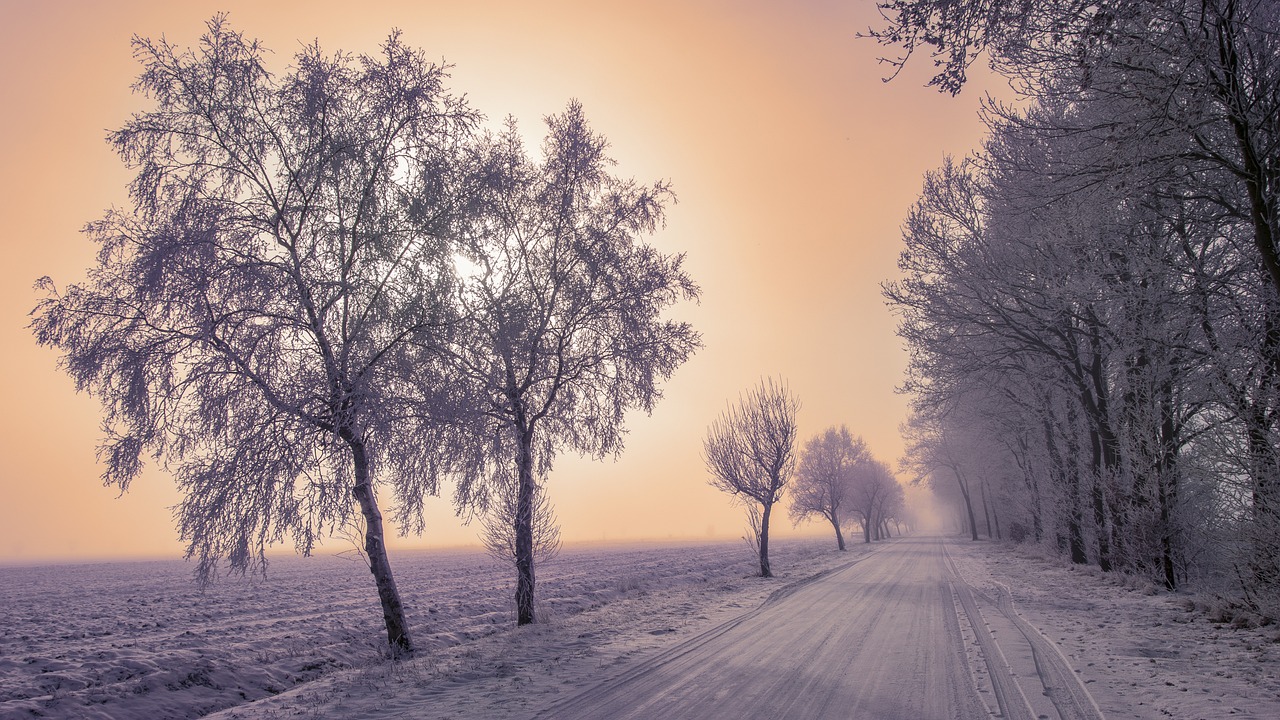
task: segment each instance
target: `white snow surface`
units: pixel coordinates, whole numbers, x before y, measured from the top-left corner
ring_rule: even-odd
[[[400,552],[392,558],[419,651],[412,661],[394,663],[381,659],[381,619],[369,574],[360,562],[330,557],[275,559],[266,579],[222,581],[201,593],[184,562],[159,562],[0,568],[0,718],[192,718],[212,713],[215,718],[526,718],[758,607],[773,592],[861,556],[868,546],[853,543],[847,553],[835,552],[832,540],[775,540],[772,555],[776,579],[754,578],[755,563],[744,543],[568,547],[539,573],[543,623],[514,629],[513,574],[478,551]],[[1057,647],[1106,718],[1280,718],[1280,628],[1240,628],[1212,621],[1186,595],[1171,594],[1089,568],[1074,567],[1019,546],[950,540],[947,550],[997,641],[1013,621],[993,611],[1000,597],[1011,597],[1013,613]],[[981,662],[982,652],[966,632],[970,662]]]

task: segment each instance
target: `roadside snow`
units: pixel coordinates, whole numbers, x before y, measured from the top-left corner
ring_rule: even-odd
[[[978,591],[994,599],[1001,584],[1012,594],[1016,612],[1060,648],[1107,718],[1159,718],[1212,719],[1230,717],[1267,719],[1280,718],[1280,629],[1275,626],[1249,629],[1211,622],[1191,595],[1168,593],[1144,582],[1042,556],[1026,546],[956,540],[947,545],[964,579]]]

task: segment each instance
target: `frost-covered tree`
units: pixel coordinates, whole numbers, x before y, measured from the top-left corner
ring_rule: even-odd
[[[488,507],[482,520],[481,541],[487,553],[495,560],[504,565],[517,567],[518,556],[516,541],[516,529],[518,525],[519,497],[518,488],[511,484],[502,484],[490,498]],[[535,565],[540,566],[553,560],[559,553],[561,546],[560,526],[553,505],[540,485],[535,490],[531,505],[532,551]]]
[[[873,457],[867,457],[853,466],[851,474],[850,493],[851,505],[858,516],[863,530],[865,543],[870,543],[873,539],[879,540],[882,535],[881,525],[887,518],[889,511],[898,511],[903,502],[904,493],[894,477],[891,469],[887,464]]]
[[[853,466],[867,456],[866,444],[861,437],[853,437],[846,426],[833,426],[808,440],[800,457],[791,494],[790,516],[795,523],[812,516],[819,516],[832,524],[840,551],[846,550],[845,540],[841,530],[842,512],[847,508]]]
[[[136,37],[133,49],[143,68],[135,88],[153,103],[108,138],[132,171],[131,209],[111,211],[85,231],[101,248],[86,281],[60,289],[43,279],[48,296],[34,309],[32,326],[39,343],[61,349],[63,370],[104,405],[103,480],[126,491],[149,456],[173,473],[183,497],[176,511],[182,537],[203,581],[212,577],[223,558],[235,572],[265,568],[264,547],[288,536],[305,555],[324,536],[363,518],[364,543],[393,653],[413,649],[385,545],[379,486],[393,491],[402,527],[421,526],[421,502],[451,463],[449,429],[433,419],[448,402],[448,386],[436,384],[440,371],[409,353],[448,321],[458,195],[453,188],[459,144],[467,138],[477,116],[445,89],[446,72],[392,34],[375,55],[325,54],[317,44],[304,46],[281,75],[268,70],[265,49],[216,16],[194,50]],[[434,406],[421,401],[423,385],[433,387]]]
[[[712,423],[703,444],[703,459],[711,474],[710,485],[727,493],[747,506],[751,523],[752,543],[758,555],[761,577],[772,577],[768,555],[770,518],[774,505],[780,500],[790,481],[796,464],[795,445],[797,434],[796,416],[799,409],[799,402],[784,383],[768,378],[739,398],[737,405],[729,405],[721,416]]]
[[[626,412],[637,408],[649,413],[662,394],[660,386],[700,345],[700,337],[688,323],[663,318],[664,310],[681,300],[697,300],[700,291],[682,268],[683,254],[665,254],[642,240],[660,226],[672,195],[666,184],[643,185],[613,176],[605,138],[589,129],[581,105],[572,101],[563,113],[549,117],[540,160],[528,157],[513,121],[500,134],[486,138],[473,153],[469,171],[477,191],[469,206],[475,218],[455,261],[459,275],[455,298],[459,312],[446,344],[426,348],[448,366],[458,388],[475,410],[473,429],[483,441],[457,491],[460,508],[483,504],[491,486],[515,488],[514,536],[517,573],[517,623],[534,622],[535,560],[535,498],[560,450],[602,458],[622,452]]]
[[[887,23],[870,34],[901,52],[897,65],[921,49],[934,54],[939,70],[932,83],[953,94],[963,87],[966,70],[982,53],[1029,98],[1086,111],[1053,128],[1062,137],[1086,137],[1109,152],[1074,161],[1064,155],[1053,175],[1069,181],[1055,191],[1060,195],[1074,188],[1089,188],[1119,174],[1176,176],[1175,196],[1210,205],[1216,217],[1236,223],[1229,237],[1253,286],[1243,289],[1251,307],[1254,348],[1237,350],[1252,359],[1242,368],[1222,346],[1211,351],[1218,370],[1221,410],[1241,435],[1239,468],[1249,476],[1243,533],[1252,537],[1251,575],[1273,595],[1280,582],[1276,538],[1280,537],[1280,309],[1280,73],[1280,5],[1272,0],[1103,0],[889,0],[879,3]],[[1179,233],[1193,253],[1217,254],[1222,233]],[[1212,345],[1230,336],[1213,332],[1206,340]],[[1132,404],[1118,418],[1134,418]],[[1178,443],[1173,434],[1158,443]],[[1218,447],[1235,455],[1230,443]]]

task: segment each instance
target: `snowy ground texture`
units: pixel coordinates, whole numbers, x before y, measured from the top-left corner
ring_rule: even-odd
[[[479,552],[398,553],[393,559],[420,653],[410,662],[393,664],[379,659],[380,617],[367,572],[359,562],[336,558],[285,558],[274,562],[267,580],[222,582],[201,594],[190,581],[189,565],[163,562],[0,569],[0,717],[117,718],[292,718],[398,717],[409,718],[523,718],[760,604],[770,593],[867,552],[863,544],[837,554],[826,540],[777,542],[773,555],[777,579],[759,579],[743,543],[568,548],[539,574],[545,623],[514,630],[511,575]],[[1046,559],[1014,546],[949,542],[951,559],[976,596],[984,618],[1007,596],[1015,613],[1058,647],[1107,718],[1280,718],[1280,627],[1236,627],[1206,609],[1210,603]]]

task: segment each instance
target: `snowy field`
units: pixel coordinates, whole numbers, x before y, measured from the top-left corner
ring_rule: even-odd
[[[755,579],[753,561],[742,543],[569,548],[539,575],[546,623],[514,630],[511,575],[479,552],[397,553],[393,558],[421,653],[409,663],[390,664],[379,659],[380,619],[367,572],[359,562],[330,557],[277,559],[266,581],[223,581],[202,594],[193,586],[185,563],[154,562],[0,569],[0,718],[183,718],[215,712],[215,718],[523,718],[756,606],[775,590],[866,553],[861,544],[840,555],[825,541],[779,541],[774,551],[775,580]],[[1249,628],[1211,621],[1204,602],[1042,558],[1016,547],[954,541],[949,552],[986,613],[1003,591],[1012,597],[1014,611],[1057,646],[1108,718],[1280,718],[1280,627]]]
[[[272,560],[267,579],[223,579],[202,592],[193,583],[190,565],[181,561],[90,564],[0,569],[0,718],[192,718],[279,694],[344,669],[343,680],[363,679],[378,685],[407,675],[379,661],[385,636],[372,579],[358,558],[286,556]],[[587,611],[639,603],[661,607],[652,639],[693,622],[679,611],[679,597],[690,601],[689,611],[720,599],[732,606],[744,587],[762,583],[749,577],[755,565],[744,543],[568,547],[539,573],[540,612],[551,635]],[[479,550],[397,552],[391,557],[421,659],[411,668],[413,674],[451,672],[435,664],[464,655],[482,638],[495,634],[514,637],[514,569],[501,567]],[[779,541],[774,564],[809,569],[834,556],[827,541]],[[597,627],[598,636],[572,638],[585,647],[614,635],[612,627]],[[503,673],[496,665],[483,672]]]

